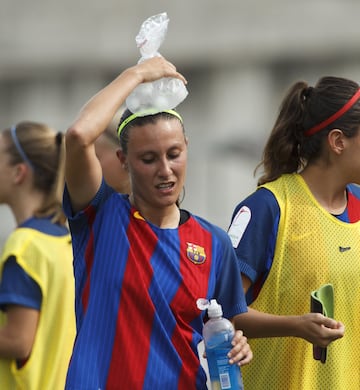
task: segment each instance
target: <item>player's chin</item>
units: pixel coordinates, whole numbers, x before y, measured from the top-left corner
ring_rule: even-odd
[[[159,203],[164,207],[168,207],[173,205],[177,203],[178,198],[173,196],[167,196],[169,197],[164,197],[161,199],[159,199]]]
[[[157,197],[157,201],[160,207],[168,207],[173,205],[177,203],[179,198],[179,193],[175,192],[172,193],[164,194],[162,194]]]

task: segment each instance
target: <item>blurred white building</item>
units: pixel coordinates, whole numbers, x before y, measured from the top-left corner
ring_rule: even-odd
[[[254,169],[260,158],[263,145],[274,120],[282,96],[293,81],[303,79],[312,84],[322,75],[336,75],[360,80],[360,25],[358,19],[360,4],[357,0],[305,0],[301,2],[285,0],[226,0],[168,1],[110,0],[16,1],[0,0],[0,129],[24,119],[44,121],[64,132],[87,99],[124,69],[138,61],[140,55],[135,43],[135,37],[143,21],[152,15],[167,11],[170,21],[167,36],[159,52],[176,64],[178,68],[188,79],[189,96],[178,108],[184,117],[186,129],[190,139],[188,172],[184,207],[227,229],[234,206],[255,188]],[[15,224],[6,207],[0,206],[0,245]]]

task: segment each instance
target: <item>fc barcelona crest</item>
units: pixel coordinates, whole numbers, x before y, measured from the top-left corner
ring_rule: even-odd
[[[195,244],[187,242],[187,255],[188,259],[192,261],[195,264],[202,264],[206,261],[206,256],[204,248]]]

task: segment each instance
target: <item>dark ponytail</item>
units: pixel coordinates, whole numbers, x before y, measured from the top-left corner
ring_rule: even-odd
[[[255,173],[263,165],[263,174],[258,181],[259,185],[275,180],[283,174],[300,172],[308,163],[317,160],[321,154],[325,138],[331,129],[338,128],[349,138],[357,134],[360,123],[360,100],[356,101],[346,112],[324,126],[321,126],[319,131],[309,134],[309,130],[324,122],[344,107],[359,89],[359,85],[353,81],[337,77],[322,77],[314,87],[308,86],[306,82],[297,82],[290,88],[281,105],[279,114],[264,149],[262,160],[256,168]]]
[[[302,162],[299,151],[299,147],[302,142],[303,136],[303,126],[302,126],[306,96],[309,92],[307,83],[303,82],[296,82],[290,89],[282,102],[278,116],[264,149],[261,163],[257,166],[256,170],[262,165],[264,172],[258,181],[259,185],[276,179],[285,173],[290,173],[298,171],[302,166]]]

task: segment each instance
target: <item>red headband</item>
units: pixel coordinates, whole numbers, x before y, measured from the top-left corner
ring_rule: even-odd
[[[326,127],[326,126],[330,124],[339,118],[344,114],[356,103],[360,96],[360,87],[355,94],[353,96],[342,108],[325,120],[309,129],[304,132],[305,137],[306,136],[310,136]]]

